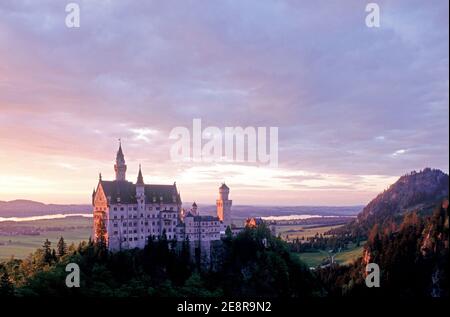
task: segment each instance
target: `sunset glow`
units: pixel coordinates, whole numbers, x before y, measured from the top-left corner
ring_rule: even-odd
[[[183,200],[214,204],[220,182],[227,181],[234,204],[311,205],[363,205],[403,174],[430,166],[448,172],[448,115],[448,15],[448,3],[423,3],[417,12],[407,1],[386,3],[390,13],[383,16],[383,27],[375,31],[364,26],[364,6],[357,0],[342,7],[340,2],[318,2],[313,10],[307,2],[269,1],[253,6],[251,1],[193,1],[189,5],[183,1],[81,1],[82,20],[80,29],[70,29],[64,26],[65,7],[57,1],[1,1],[0,7],[0,200],[29,199],[50,203],[89,203],[100,172],[105,179],[114,179],[114,161],[120,137],[128,167],[127,178],[135,183],[140,163],[146,183],[177,183]],[[201,118],[206,126],[279,127],[279,166],[275,168],[263,164],[174,162],[170,158],[169,132],[176,126],[190,127],[194,118]]]

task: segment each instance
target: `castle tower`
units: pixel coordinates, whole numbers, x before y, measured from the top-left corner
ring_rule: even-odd
[[[136,185],[136,197],[139,199],[143,198],[145,194],[144,192],[145,186],[141,169],[141,165],[139,165],[139,170]]]
[[[198,215],[197,210],[197,205],[195,201],[192,206],[192,207],[191,211],[193,215]]]
[[[125,163],[124,155],[121,147],[121,143],[119,140],[119,148],[116,157],[116,163],[114,166],[116,176],[116,180],[119,181],[125,181],[126,179],[126,173],[127,167]]]
[[[224,182],[219,189],[219,197],[216,202],[217,211],[217,215],[220,221],[222,221],[225,226],[225,227],[230,226],[231,226],[231,212],[232,200],[228,200],[229,192],[229,188]]]

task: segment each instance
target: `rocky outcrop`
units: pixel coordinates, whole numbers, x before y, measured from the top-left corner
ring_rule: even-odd
[[[372,228],[375,223],[382,227],[389,221],[396,219],[401,220],[404,214],[411,211],[415,211],[422,215],[430,215],[437,202],[441,201],[449,195],[449,176],[440,170],[435,169],[426,168],[418,173],[414,171],[409,174],[403,176],[386,190],[380,194],[368,204],[358,216],[356,221],[348,226],[358,227],[362,232],[366,232]]]

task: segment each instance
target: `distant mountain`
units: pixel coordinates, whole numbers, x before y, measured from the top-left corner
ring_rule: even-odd
[[[437,169],[426,168],[419,172],[414,171],[409,174],[403,176],[386,190],[380,194],[368,204],[358,216],[356,221],[348,226],[356,225],[361,229],[367,231],[375,224],[381,225],[393,219],[402,219],[404,214],[409,211],[417,211],[419,215],[430,215],[437,204],[449,195],[449,176],[443,172]]]
[[[237,205],[232,207],[233,213],[233,217],[237,219],[245,219],[249,217],[279,216],[297,214],[304,214],[344,216],[355,215],[362,209],[362,206],[349,206],[345,207],[323,206],[264,206],[242,205]],[[62,214],[73,213],[90,213],[92,209],[91,205],[75,204],[64,205],[62,204],[46,204],[39,202],[28,200],[14,200],[12,201],[0,201],[0,217],[18,217],[35,216],[60,213]],[[209,204],[198,204],[200,214],[207,215],[216,215],[216,206]],[[183,203],[183,208],[189,209],[192,203]]]
[[[355,216],[362,210],[363,206],[287,206],[277,206],[245,205],[233,205],[232,207],[233,219],[245,219],[251,217],[284,216],[293,215],[303,215],[307,214],[311,215],[332,216]],[[199,213],[205,215],[216,215],[216,206],[209,204],[197,204]],[[184,209],[189,209],[192,204],[187,202],[182,204]]]
[[[10,201],[0,201],[0,217],[15,217],[36,216],[48,214],[54,214],[59,213],[63,214],[72,213],[90,213],[92,208],[91,205],[81,205],[71,204],[67,205],[59,204],[46,204],[39,202],[28,200],[14,200]]]

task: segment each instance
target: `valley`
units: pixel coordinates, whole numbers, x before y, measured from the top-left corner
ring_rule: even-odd
[[[70,217],[63,219],[40,220],[19,222],[0,222],[0,261],[9,259],[13,256],[15,258],[22,259],[26,257],[37,249],[42,247],[44,240],[48,239],[54,247],[59,239],[62,235],[69,246],[72,242],[76,245],[82,241],[87,241],[92,233],[92,218],[79,217]]]

